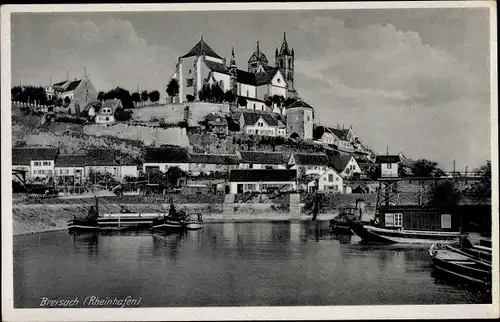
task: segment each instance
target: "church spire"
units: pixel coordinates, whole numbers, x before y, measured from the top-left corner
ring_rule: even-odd
[[[232,47],[231,58],[230,63],[230,67],[235,67],[236,65],[235,58],[234,47]]]
[[[257,49],[256,47],[257,58],[260,58],[260,54],[259,41],[257,41]]]

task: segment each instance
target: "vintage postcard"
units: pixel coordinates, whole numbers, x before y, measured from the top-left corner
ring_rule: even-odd
[[[3,321],[204,320],[499,318],[498,122],[496,5],[493,1],[437,2],[267,3],[80,5],[13,5],[1,7],[2,276]]]

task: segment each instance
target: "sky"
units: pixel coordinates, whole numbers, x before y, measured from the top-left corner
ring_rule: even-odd
[[[286,31],[288,44],[295,52],[295,85],[301,98],[316,109],[316,123],[327,126],[352,127],[356,136],[377,153],[401,153],[412,159],[426,158],[438,162],[443,169],[451,171],[455,159],[457,170],[473,169],[490,160],[489,12],[487,8],[450,8],[444,9],[378,9],[299,11],[130,12],[84,13],[15,13],[11,15],[12,84],[46,85],[65,80],[67,72],[70,79],[83,77],[84,69],[98,91],[106,91],[117,86],[131,90],[158,90],[163,93],[174,70],[177,58],[188,52],[202,37],[220,56],[229,58],[233,46],[239,68],[246,69],[248,60],[258,42],[270,61],[274,65],[274,51],[281,43]]]

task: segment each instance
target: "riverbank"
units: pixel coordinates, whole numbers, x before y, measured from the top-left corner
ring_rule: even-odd
[[[85,216],[90,205],[86,204],[33,204],[29,205],[25,204],[13,205],[13,235],[18,235],[35,233],[66,229],[67,221],[72,219],[75,216],[79,217]],[[245,204],[235,205],[233,209],[233,214],[223,214],[223,204],[180,204],[177,209],[182,209],[188,212],[199,212],[203,214],[203,220],[206,222],[228,222],[283,221],[300,221],[311,220],[312,217],[308,215],[303,215],[290,214],[287,208],[282,209],[273,204]],[[153,205],[141,204],[126,205],[131,211],[144,212],[169,212],[170,203]],[[115,204],[100,204],[99,207],[101,213],[120,212],[120,206]],[[330,220],[339,212],[321,213],[317,219],[320,220]]]

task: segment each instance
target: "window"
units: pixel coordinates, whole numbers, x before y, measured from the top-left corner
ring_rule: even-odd
[[[35,161],[34,164],[34,166],[41,166],[41,162]]]
[[[253,164],[249,164],[249,169],[253,169]]]
[[[249,90],[247,90],[246,96],[249,97]]]
[[[385,226],[388,227],[402,227],[403,223],[402,224],[403,219],[403,215],[400,213],[392,214],[394,213],[386,213],[385,216]]]
[[[256,104],[254,102],[253,107],[254,111],[256,108]]]
[[[190,70],[189,68],[189,74],[193,73],[192,72],[191,68]]]
[[[336,179],[337,183],[339,180],[339,178],[337,176]]]
[[[310,121],[310,116],[307,116],[307,121]]]
[[[65,172],[67,174],[69,174],[69,169],[66,169]]]
[[[186,79],[186,87],[192,87],[193,85],[193,78],[190,78]]]
[[[392,169],[392,164],[390,163],[387,164],[387,169]]]
[[[451,227],[451,215],[449,214],[442,214],[441,217],[441,228],[446,229],[450,229]]]
[[[280,78],[277,78],[277,83],[280,83],[281,82]]]
[[[328,180],[329,182],[333,182],[333,174],[329,174],[328,176]]]
[[[333,188],[334,191],[338,191],[338,185],[334,185]]]
[[[254,184],[246,184],[246,190],[249,191],[255,191],[256,189],[256,185]]]
[[[109,117],[107,117],[106,116],[105,121],[109,121]]]
[[[42,162],[43,166],[50,166],[50,162],[48,161],[44,161]]]

